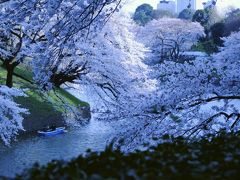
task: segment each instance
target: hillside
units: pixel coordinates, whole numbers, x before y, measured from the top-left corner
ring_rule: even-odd
[[[33,83],[33,76],[31,71],[24,68],[20,66],[16,68],[14,78],[13,76],[14,87],[26,89],[26,93],[28,97],[20,97],[15,100],[23,107],[29,109],[30,114],[25,116],[25,119],[23,123],[24,127],[27,131],[34,131],[40,128],[40,127],[53,124],[58,125],[63,125],[64,121],[62,117],[62,113],[65,109],[64,104],[67,103],[76,107],[89,107],[89,104],[78,99],[63,89],[57,89],[54,91],[47,92],[43,92],[38,89],[36,84]],[[2,67],[0,67],[0,84],[5,84],[6,74],[6,70]]]

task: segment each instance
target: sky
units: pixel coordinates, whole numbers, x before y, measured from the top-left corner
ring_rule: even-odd
[[[124,7],[124,11],[129,12],[134,12],[137,7],[138,6],[144,3],[146,3],[151,4],[154,8],[155,10],[157,7],[157,5],[160,0],[124,0],[126,1]],[[240,7],[240,0],[218,0],[218,9],[221,10],[230,6]],[[197,0],[197,8],[199,8],[199,10],[202,6],[201,7],[202,2],[206,2],[208,0]]]

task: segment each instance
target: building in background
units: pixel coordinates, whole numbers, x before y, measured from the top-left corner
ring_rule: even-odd
[[[188,8],[190,8],[195,11],[197,7],[196,0],[176,0],[177,2],[177,13],[179,13],[185,9]]]
[[[161,0],[158,5],[158,10],[168,11],[172,13],[173,14],[177,13],[176,12],[176,2],[173,0]]]
[[[161,0],[158,4],[158,10],[161,10],[168,11],[174,14],[176,13],[180,13],[182,11],[187,8],[190,8],[195,11],[197,7],[197,3],[195,2],[198,0]]]
[[[207,0],[209,1],[206,1],[202,3],[203,5],[203,7],[204,9],[208,7],[211,7],[213,4],[212,0]]]

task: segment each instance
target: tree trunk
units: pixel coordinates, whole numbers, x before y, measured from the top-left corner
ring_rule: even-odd
[[[12,64],[8,64],[6,68],[7,69],[7,73],[6,86],[8,86],[10,88],[14,87],[13,86],[13,78],[14,66]]]

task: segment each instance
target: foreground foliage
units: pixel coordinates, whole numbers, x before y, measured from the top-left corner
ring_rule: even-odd
[[[111,147],[106,148],[105,152],[97,153],[89,151],[85,157],[81,156],[68,162],[62,161],[53,161],[46,166],[35,165],[32,169],[26,171],[21,175],[16,176],[16,179],[104,179],[108,178],[125,179],[154,179],[158,178],[167,179],[186,178],[201,179],[205,178],[218,179],[236,179],[240,174],[239,170],[240,166],[240,138],[239,134],[228,134],[222,133],[214,137],[210,137],[208,139],[202,139],[201,141],[188,143],[182,138],[175,139],[165,138],[164,143],[157,146],[148,148],[148,150],[142,152],[138,151],[133,153],[125,154],[117,150],[113,151]]]

